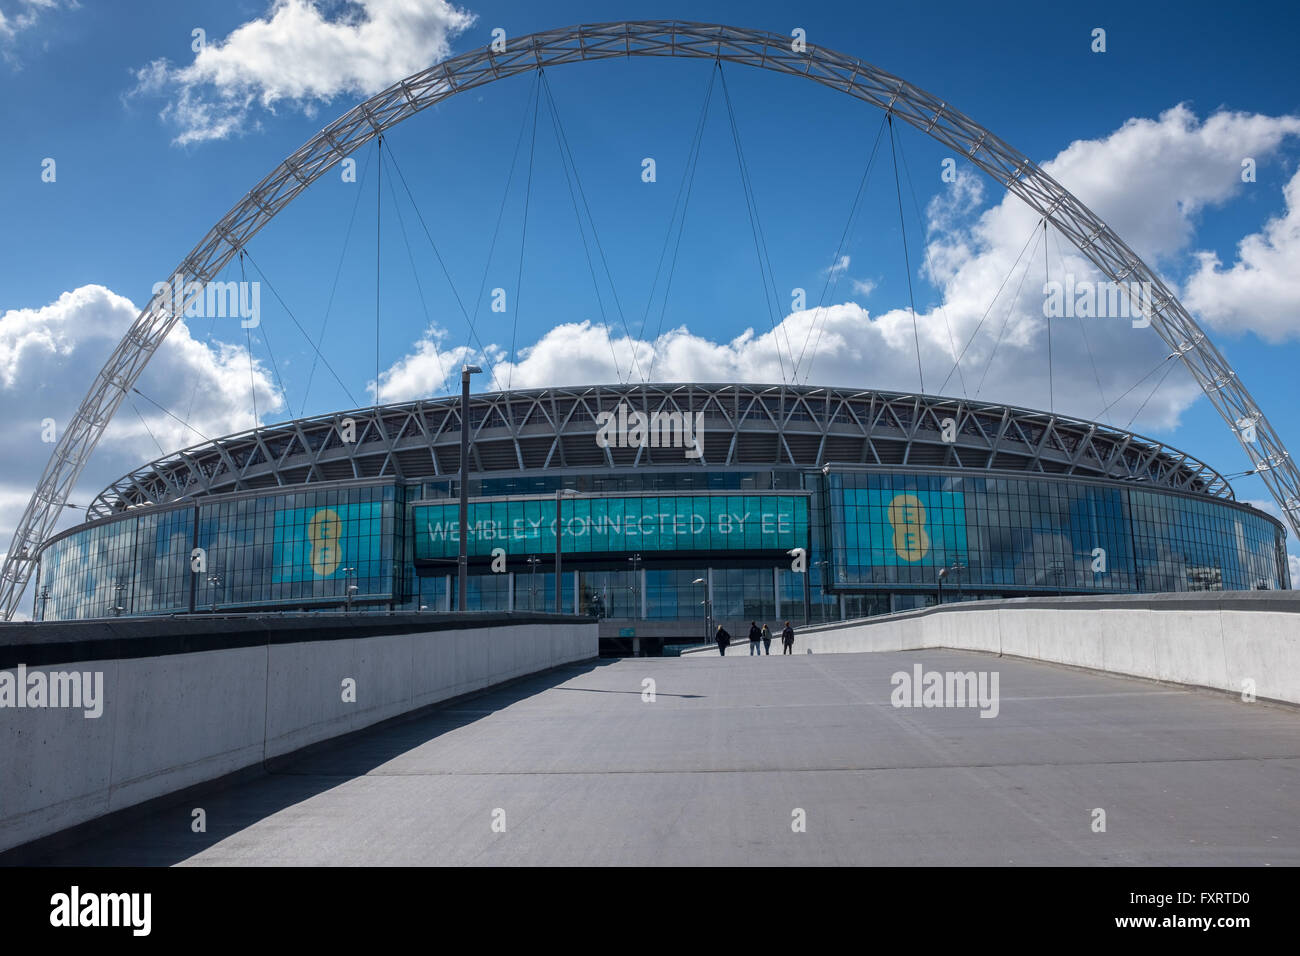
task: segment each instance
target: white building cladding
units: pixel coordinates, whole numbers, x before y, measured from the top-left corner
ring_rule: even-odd
[[[471,546],[480,527],[537,527],[541,497],[568,487],[579,494],[563,502],[565,610],[658,620],[827,618],[888,610],[933,600],[944,568],[947,598],[1067,591],[1072,593],[1288,587],[1283,528],[1269,516],[1236,502],[1225,478],[1189,455],[1127,432],[1043,412],[964,400],[841,388],[690,383],[554,388],[483,394],[471,398]],[[54,538],[43,552],[35,615],[51,618],[242,609],[340,607],[349,592],[359,608],[446,608],[454,601],[445,554],[420,549],[421,520],[458,493],[460,400],[454,396],[290,421],[195,446],[139,468],[104,490],[88,508],[89,522]],[[797,498],[808,572],[791,571],[790,538],[732,537],[722,551],[656,538],[619,538],[598,548],[570,537],[568,527],[598,513],[603,526],[650,528],[708,528],[718,514],[765,514],[778,526]],[[492,573],[485,548],[474,548],[469,609],[542,609],[555,603],[545,547],[519,545],[503,573]],[[694,423],[695,456],[675,442],[596,440],[620,406],[624,420],[635,411]],[[191,570],[192,549],[204,549],[205,570]]]

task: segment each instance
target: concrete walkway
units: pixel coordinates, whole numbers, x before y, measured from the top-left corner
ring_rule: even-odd
[[[192,833],[190,805],[124,826],[40,862],[66,864],[350,865],[671,864],[1300,865],[1300,711],[1037,663],[948,650],[877,654],[620,660],[569,667],[343,743],[202,799],[208,832]],[[987,720],[974,708],[896,709],[890,705],[891,675],[920,663],[926,670],[999,672],[1000,712]],[[1094,807],[1106,810],[1106,832],[1092,832]],[[645,678],[655,680],[656,701],[641,700]],[[806,832],[791,831],[796,808],[806,814]]]

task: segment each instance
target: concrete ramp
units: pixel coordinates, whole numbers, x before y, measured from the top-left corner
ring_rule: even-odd
[[[1300,591],[1260,591],[1018,599],[955,604],[799,630],[794,647],[796,654],[854,653],[943,648],[977,650],[1225,691],[1247,698],[1300,704]],[[718,656],[713,648],[698,648],[683,655],[698,659]],[[735,643],[728,654],[738,653]]]

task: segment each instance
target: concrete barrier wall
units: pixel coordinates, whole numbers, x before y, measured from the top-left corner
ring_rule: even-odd
[[[598,656],[597,624],[572,620],[289,642],[140,657],[78,661],[27,667],[27,672],[103,672],[103,716],[87,719],[81,709],[0,709],[0,851],[116,811],[438,702],[548,668]],[[343,701],[344,679],[356,680],[355,704]]]
[[[947,648],[991,652],[1240,693],[1249,679],[1257,697],[1300,704],[1300,591],[1231,593],[1201,597],[1182,594],[971,602],[799,630],[795,644],[795,653],[845,653]],[[708,650],[686,652],[708,656]]]

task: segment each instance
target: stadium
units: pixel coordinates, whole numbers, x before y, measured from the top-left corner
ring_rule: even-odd
[[[384,132],[455,95],[511,77],[535,73],[534,128],[546,68],[581,62],[668,57],[765,70],[813,82],[882,111],[902,217],[894,128],[907,126],[964,158],[1034,212],[1045,237],[1050,229],[1132,299],[1130,306],[1197,384],[1239,443],[1288,526],[1300,534],[1300,470],[1238,375],[1170,289],[1108,225],[1039,166],[946,101],[855,57],[764,31],[676,20],[570,26],[470,49],[387,87],[348,110],[283,160],[211,228],[146,304],[65,424],[0,567],[0,610],[11,620],[35,575],[31,613],[40,620],[279,611],[360,613],[483,610],[576,612],[600,617],[602,638],[647,651],[704,637],[717,621],[742,630],[749,621],[812,623],[880,614],[940,602],[1037,595],[1289,588],[1284,524],[1236,499],[1228,478],[1184,452],[1122,429],[1042,411],[927,394],[913,312],[919,391],[910,394],[849,387],[688,383],[567,386],[432,398],[301,418],[202,443],[156,460],[115,481],[89,504],[83,525],[55,533],[83,467],[152,355],[198,295],[237,263],[242,278],[250,241],[307,188],[373,143],[380,170],[394,157]],[[765,274],[770,273],[751,189],[747,216]],[[465,523],[469,587],[459,600],[460,524]],[[460,521],[462,444],[466,442],[468,517]],[[729,128],[746,181],[738,128]]]
[[[717,621],[734,630],[751,621],[809,623],[872,615],[946,601],[1037,595],[1289,588],[1282,524],[1235,499],[1228,481],[1207,464],[1161,443],[1099,424],[1027,409],[911,394],[796,385],[637,384],[540,389],[475,395],[469,403],[468,610],[555,611],[555,515],[560,517],[562,611],[597,616],[611,645],[637,637],[645,651],[702,638]],[[292,611],[456,611],[461,398],[454,396],[304,418],[218,439],[149,463],[111,484],[87,508],[87,522],[53,537],[40,551],[34,618],[56,620],[197,613]]]

